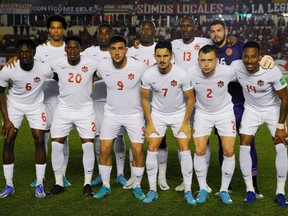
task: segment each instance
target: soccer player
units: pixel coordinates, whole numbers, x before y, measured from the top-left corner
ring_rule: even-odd
[[[155,31],[155,24],[153,21],[149,20],[144,20],[141,26],[140,33],[140,44],[138,48],[132,47],[129,50],[128,55],[133,56],[141,61],[145,63],[150,67],[156,63],[156,61],[154,57],[154,52],[156,43],[154,41]],[[159,186],[161,190],[169,190],[170,188],[167,183],[166,176],[167,164],[168,154],[168,150],[166,140],[166,136],[164,136],[159,147],[158,158],[159,173],[158,176],[158,186]],[[131,188],[133,180],[133,179],[130,178],[127,183],[124,187],[126,189]],[[133,158],[131,157],[132,155],[131,148],[129,152],[130,160],[130,165],[131,163]],[[131,175],[133,175],[132,172]]]
[[[228,30],[226,27],[225,22],[220,20],[215,20],[210,23],[209,30],[210,36],[213,42],[217,52],[217,56],[219,60],[219,64],[225,65],[229,65],[235,60],[242,59],[242,57],[244,42],[238,40],[233,46],[229,46],[227,42],[227,38]],[[239,133],[239,129],[244,108],[244,102],[245,100],[242,92],[242,88],[240,84],[236,81],[228,84],[228,92],[231,94],[234,107],[233,106],[236,122],[236,128]],[[251,143],[251,152],[252,164],[253,184],[255,191],[256,197],[260,199],[264,197],[260,192],[257,185],[257,179],[258,161],[256,149],[254,139],[253,139]],[[222,143],[221,138],[217,132],[219,144],[219,157],[220,167],[222,166],[223,160],[223,154]],[[229,185],[229,190],[231,193],[232,189]],[[219,195],[218,191],[215,195]]]
[[[45,62],[66,56],[65,48],[65,44],[63,39],[64,33],[67,27],[67,23],[64,17],[60,15],[56,14],[48,17],[46,24],[50,36],[50,40],[45,44],[37,46],[36,50],[35,59]],[[44,103],[46,108],[47,116],[47,129],[44,136],[45,144],[46,154],[48,154],[48,143],[50,135],[50,129],[54,114],[59,102],[58,98],[59,92],[59,87],[57,81],[51,79],[44,82]],[[71,186],[70,182],[66,179],[66,172],[69,156],[68,137],[65,141],[63,150],[64,154],[63,168],[62,173],[63,171],[63,176],[64,186],[67,187]],[[33,187],[35,182],[34,182],[29,186]]]
[[[212,46],[213,42],[209,39],[207,38],[195,37],[196,25],[194,19],[190,17],[185,16],[181,21],[180,24],[180,33],[182,38],[180,39],[173,40],[172,43],[173,50],[174,56],[174,61],[180,66],[185,69],[191,65],[192,64],[197,64],[198,54],[198,52],[203,45],[211,44]],[[210,160],[210,145],[207,145],[206,155],[207,169],[207,171],[209,166]],[[174,189],[177,191],[183,191],[184,189],[184,184],[182,183]],[[194,113],[192,113],[191,117],[190,122],[193,123],[193,119]],[[207,184],[208,191],[212,193],[212,190]]]
[[[226,204],[231,204],[232,202],[228,193],[228,187],[231,181],[235,167],[235,163],[234,146],[236,138],[235,116],[233,110],[233,104],[231,100],[231,96],[228,92],[228,83],[236,78],[234,73],[229,66],[218,64],[217,52],[214,46],[210,45],[205,45],[199,50],[198,57],[198,65],[193,65],[186,69],[187,71],[193,81],[194,90],[196,95],[195,114],[194,119],[194,130],[193,137],[195,146],[194,163],[194,167],[200,188],[200,191],[196,199],[197,203],[203,203],[207,201],[208,197],[208,192],[206,180],[207,175],[206,158],[206,148],[209,137],[214,126],[216,127],[221,138],[223,151],[222,178],[219,199]]]
[[[144,155],[143,151],[144,131],[144,122],[143,111],[140,104],[140,79],[147,67],[144,63],[131,57],[126,57],[128,49],[127,47],[126,40],[121,36],[114,36],[110,39],[109,46],[109,52],[111,56],[111,59],[101,61],[97,69],[97,76],[103,79],[107,87],[107,102],[104,109],[104,117],[100,133],[100,141],[101,143],[100,150],[99,171],[102,178],[103,186],[93,197],[97,199],[100,199],[111,193],[110,184],[110,176],[112,168],[112,159],[110,154],[114,139],[122,126],[126,129],[131,142],[131,146],[133,154],[132,171],[134,176],[133,191],[136,198],[143,200],[145,196],[142,191],[141,187],[141,183],[144,171]]]
[[[147,171],[150,188],[146,198],[142,201],[145,203],[150,203],[153,201],[158,199],[157,186],[156,188],[157,181],[156,180],[158,169],[157,158],[159,147],[164,136],[168,126],[171,126],[175,138],[179,149],[181,169],[185,185],[184,196],[188,204],[196,204],[196,202],[192,195],[191,190],[193,166],[189,143],[191,137],[190,118],[194,105],[194,96],[192,82],[189,78],[187,72],[176,64],[172,64],[171,61],[173,55],[172,50],[172,44],[169,42],[158,42],[155,47],[155,58],[157,62],[157,65],[150,67],[144,74],[141,80],[141,101],[147,123],[146,131],[146,135],[148,143],[148,148],[146,162]],[[150,106],[149,97],[151,91],[153,93],[152,100],[152,111],[150,114]],[[186,103],[184,97],[188,98]]]
[[[59,103],[55,112],[51,127],[52,147],[52,165],[56,182],[54,186],[50,191],[50,195],[58,194],[64,192],[63,171],[64,152],[63,152],[65,140],[75,124],[81,140],[83,153],[83,159],[84,173],[85,177],[83,191],[85,195],[90,196],[94,194],[91,187],[91,181],[93,173],[95,159],[94,150],[94,139],[96,127],[95,121],[95,115],[93,107],[93,101],[91,97],[92,91],[92,83],[96,68],[94,60],[84,56],[80,56],[80,52],[82,51],[82,42],[80,38],[76,36],[71,36],[66,38],[65,43],[65,50],[68,56],[66,57],[59,58],[49,62],[52,69],[58,76],[59,90]]]
[[[252,203],[255,201],[255,189],[253,185],[252,174],[251,170],[252,166],[252,162],[250,153],[251,143],[260,125],[266,123],[273,138],[276,150],[276,162],[277,180],[276,201],[279,206],[288,207],[288,203],[285,197],[285,186],[287,174],[287,154],[286,127],[285,123],[287,112],[288,101],[286,88],[287,84],[279,68],[275,67],[272,69],[264,69],[259,66],[260,46],[257,42],[249,41],[245,43],[243,51],[242,61],[233,62],[232,64],[235,69],[237,78],[242,87],[243,92],[245,99],[244,107],[245,107],[241,122],[240,133],[240,166],[246,186],[247,195],[243,202]]]
[[[15,192],[13,183],[14,161],[14,147],[19,128],[25,115],[28,120],[34,140],[35,148],[36,176],[37,182],[36,180],[35,196],[42,199],[45,195],[43,184],[43,179],[45,174],[46,164],[46,157],[44,141],[44,133],[46,126],[46,116],[45,107],[43,101],[44,100],[43,85],[46,78],[52,78],[53,74],[49,66],[41,62],[34,59],[36,47],[35,43],[29,39],[21,39],[16,44],[17,54],[18,60],[14,67],[10,68],[6,66],[1,70],[0,77],[0,107],[3,119],[3,128],[2,132],[4,136],[3,161],[3,169],[6,182],[6,188],[0,192],[0,198],[3,198],[12,194]],[[9,88],[6,102],[5,90],[9,85]]]
[[[95,121],[97,126],[96,129],[96,159],[99,164],[100,146],[100,139],[99,137],[100,133],[100,129],[102,124],[104,112],[104,107],[106,103],[107,92],[105,83],[102,79],[94,83],[94,88],[92,94],[94,109],[96,117]],[[92,46],[84,50],[83,55],[87,55],[89,57],[94,59],[97,66],[102,60],[106,59],[111,58],[108,50],[109,48],[109,41],[113,35],[113,29],[111,25],[104,23],[99,25],[98,30],[98,34],[97,38],[100,46]],[[125,146],[123,135],[124,131],[125,130],[121,129],[116,138],[114,142],[114,149],[116,161],[117,170],[117,174],[116,183],[120,183],[123,186],[127,183],[123,173],[124,172],[124,168],[126,145]],[[101,175],[98,175],[95,180],[91,182],[91,185],[97,185],[102,183]]]

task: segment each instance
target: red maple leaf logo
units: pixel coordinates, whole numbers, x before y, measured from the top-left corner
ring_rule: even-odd
[[[82,68],[82,72],[86,73],[88,71],[88,67],[87,66],[83,66]]]
[[[220,82],[217,82],[218,87],[220,87],[220,88],[224,86],[224,82],[222,81],[218,81]]]
[[[40,77],[35,77],[34,80],[35,83],[39,83],[41,81]]]
[[[172,80],[171,82],[171,86],[173,86],[173,87],[177,86],[177,81],[176,80]]]
[[[197,44],[194,46],[194,50],[199,51],[200,49],[201,48],[199,44]]]
[[[257,83],[260,87],[264,85],[264,81],[260,80],[258,80]]]
[[[128,73],[128,78],[129,80],[133,80],[135,77],[136,76],[132,73],[130,73],[129,75]]]

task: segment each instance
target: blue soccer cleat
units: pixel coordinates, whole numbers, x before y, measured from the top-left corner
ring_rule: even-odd
[[[63,176],[63,183],[64,187],[68,187],[72,186],[70,182],[69,182],[65,176]]]
[[[92,181],[91,184],[92,186],[96,186],[97,185],[102,184],[102,180],[101,175],[99,175],[95,178],[96,179]]]
[[[30,185],[30,187],[35,188],[36,187],[37,179],[35,179]]]
[[[146,198],[142,201],[145,203],[150,203],[158,199],[158,193],[157,192],[153,190],[149,190],[149,191]]]
[[[187,203],[192,205],[196,205],[197,203],[192,194],[191,191],[188,191],[184,193],[184,197]]]
[[[133,193],[135,197],[136,198],[141,200],[145,199],[145,196],[141,188],[140,187],[136,187],[133,189]]]
[[[249,191],[246,193],[246,197],[243,201],[246,203],[247,203],[251,204],[255,202],[256,198],[256,196],[254,192],[253,191]]]
[[[115,181],[117,183],[119,183],[123,186],[125,186],[127,181],[123,175],[121,174],[118,176],[117,177]]]
[[[208,200],[209,196],[208,191],[204,189],[201,189],[199,192],[198,196],[197,194],[196,202],[200,204],[203,203],[204,203]]]
[[[277,194],[275,201],[279,204],[277,205],[283,207],[288,207],[288,202],[286,200],[285,196],[282,194]]]
[[[36,186],[35,191],[35,196],[38,198],[42,198],[46,196],[43,185],[40,184]]]
[[[95,194],[94,193],[93,198],[97,199],[101,199],[110,194],[111,192],[110,188],[109,188],[104,185],[103,185],[101,189]]]
[[[6,186],[0,193],[0,198],[4,198],[8,196],[13,194],[15,192],[14,188],[8,185],[6,185]]]
[[[225,204],[232,204],[233,202],[230,197],[229,193],[225,191],[221,191],[219,195],[219,199]]]

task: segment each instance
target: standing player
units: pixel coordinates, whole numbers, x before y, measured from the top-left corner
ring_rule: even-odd
[[[192,82],[189,78],[187,73],[179,66],[171,63],[172,55],[172,46],[170,42],[158,42],[155,48],[155,58],[157,62],[157,65],[150,67],[144,74],[141,80],[141,87],[142,107],[147,121],[146,134],[148,145],[146,164],[148,177],[150,188],[146,198],[142,201],[145,203],[150,203],[158,198],[156,183],[156,178],[158,169],[157,158],[159,147],[168,127],[170,124],[179,149],[181,169],[185,185],[185,191],[184,196],[188,204],[197,204],[191,193],[191,189],[193,166],[189,143],[191,137],[190,118],[194,105],[194,96]],[[149,100],[150,91],[153,92],[152,101],[152,111],[150,114],[150,104]],[[184,96],[188,99],[185,104]]]
[[[52,195],[64,192],[63,174],[62,170],[63,168],[64,154],[63,150],[65,141],[73,126],[75,124],[81,140],[83,153],[83,162],[85,179],[83,191],[85,195],[90,196],[94,194],[91,187],[91,182],[94,166],[95,159],[94,150],[94,144],[95,129],[96,125],[94,120],[95,116],[93,106],[93,101],[91,97],[93,77],[97,68],[94,60],[84,56],[80,56],[82,42],[80,38],[75,36],[71,36],[66,38],[65,52],[67,53],[67,57],[63,57],[49,62],[50,65],[54,72],[58,75],[59,83],[59,103],[55,112],[51,128],[52,146],[52,164],[56,183],[49,193]]]
[[[127,51],[127,47],[126,40],[120,36],[114,36],[110,39],[109,46],[109,52],[111,56],[111,59],[101,61],[97,69],[97,74],[99,78],[102,78],[107,86],[107,102],[105,106],[104,115],[100,135],[100,139],[101,145],[100,150],[99,171],[102,177],[103,185],[99,192],[94,195],[94,198],[99,199],[111,193],[110,184],[110,176],[112,168],[112,159],[110,154],[114,139],[122,126],[126,129],[131,142],[131,146],[133,154],[132,171],[134,175],[133,192],[137,199],[144,199],[145,197],[141,188],[141,183],[144,171],[144,155],[143,151],[144,131],[144,122],[143,111],[140,104],[140,80],[143,73],[147,68],[145,64],[131,57],[126,57]]]
[[[228,66],[222,65],[218,65],[218,60],[215,47],[211,45],[206,45],[199,50],[198,65],[192,65],[187,70],[194,84],[194,89],[196,96],[194,123],[194,133],[193,135],[195,147],[194,163],[195,171],[198,181],[200,187],[200,191],[196,199],[197,203],[204,203],[208,198],[208,192],[206,180],[207,174],[206,163],[206,148],[209,137],[214,126],[217,128],[222,142],[223,154],[224,160],[222,166],[222,178],[219,199],[226,204],[231,204],[232,202],[228,193],[228,187],[231,181],[235,167],[235,163],[234,146],[236,138],[235,116],[233,110],[233,104],[231,100],[231,96],[228,92],[228,83],[235,78],[235,74]]]
[[[198,52],[202,46],[209,44],[214,44],[211,40],[206,38],[196,37],[195,36],[196,27],[194,19],[186,16],[181,20],[180,27],[180,33],[182,38],[181,39],[177,39],[172,41],[173,50],[175,63],[176,63],[185,69],[191,65],[192,64],[197,64],[198,54]],[[210,147],[211,146],[207,145],[206,155],[207,169],[207,171],[209,166],[210,160]],[[184,185],[183,183],[181,184],[174,189],[177,191],[183,191],[184,189]],[[193,119],[194,113],[193,115],[192,113],[190,122],[193,123]],[[212,192],[211,188],[207,185],[208,191]]]
[[[239,40],[232,46],[228,46],[227,39],[228,30],[224,22],[220,20],[215,20],[210,24],[209,28],[210,36],[216,48],[217,56],[219,60],[219,64],[225,65],[229,65],[235,60],[242,59],[242,54],[243,50],[244,42]],[[245,100],[242,91],[241,85],[237,82],[231,82],[228,86],[228,92],[231,94],[234,107],[233,106],[236,122],[236,128],[239,133],[239,129],[244,108],[244,102]],[[252,172],[253,176],[253,185],[255,189],[256,197],[260,199],[264,197],[260,192],[257,185],[257,178],[258,162],[254,139],[253,139],[251,143]],[[221,140],[220,136],[217,133],[219,144],[219,158],[220,166],[222,166],[223,160],[223,152]],[[233,190],[229,185],[229,191]]]
[[[137,49],[134,47],[130,48],[128,54],[131,56],[133,56],[143,62],[147,64],[149,67],[155,64],[156,62],[154,55],[155,47],[156,43],[154,42],[155,32],[155,24],[153,21],[149,20],[144,20],[141,26],[140,35],[140,44]],[[168,150],[166,140],[166,136],[164,136],[159,147],[158,158],[159,173],[158,178],[158,184],[161,190],[169,190],[170,188],[167,183],[166,178],[167,163],[168,155]],[[132,180],[131,178],[123,188],[128,189],[132,187],[133,178]],[[132,159],[132,153],[131,148],[129,152],[130,160],[130,165],[131,167]],[[133,176],[132,172],[131,175]]]
[[[233,62],[232,64],[235,69],[238,81],[241,85],[245,99],[244,105],[245,109],[242,118],[240,132],[240,165],[242,173],[246,186],[247,195],[243,202],[252,203],[255,201],[255,189],[253,185],[252,174],[251,170],[252,162],[250,153],[251,143],[260,125],[266,123],[271,134],[274,138],[274,142],[276,150],[276,160],[277,180],[276,201],[279,206],[288,207],[288,203],[285,198],[285,186],[287,174],[287,154],[286,127],[285,123],[287,112],[288,101],[286,88],[287,84],[279,68],[275,67],[272,69],[262,69],[259,64],[260,50],[260,46],[257,42],[249,41],[244,45],[242,61]]]
[[[104,107],[106,103],[107,92],[106,88],[107,88],[103,80],[100,80],[94,83],[94,88],[92,94],[94,109],[96,116],[96,120],[95,118],[96,124],[96,157],[97,161],[99,164],[100,146],[100,139],[99,137],[100,133],[100,129],[102,124],[104,112]],[[106,59],[111,58],[108,50],[109,48],[109,41],[113,35],[113,29],[111,25],[105,23],[99,25],[98,30],[98,38],[99,46],[93,46],[86,49],[83,54],[95,60],[95,64],[99,64],[102,60]],[[117,174],[116,183],[120,182],[119,183],[124,186],[126,184],[126,180],[123,175],[124,169],[125,156],[126,146],[124,142],[123,133],[121,129],[121,133],[118,134],[114,142],[114,149],[116,161],[117,169]],[[91,182],[91,185],[97,185],[102,183],[101,175],[98,175],[95,180]]]
[[[46,78],[52,78],[53,74],[49,66],[34,59],[36,47],[35,43],[29,39],[22,39],[17,42],[16,46],[18,58],[19,60],[13,68],[4,67],[0,74],[0,107],[3,119],[3,130],[2,132],[4,136],[3,161],[3,169],[6,182],[6,186],[4,190],[0,192],[0,198],[3,198],[12,194],[15,192],[13,183],[14,161],[14,145],[20,126],[25,115],[28,120],[34,140],[35,148],[36,176],[36,181],[35,196],[42,199],[45,195],[43,184],[43,179],[45,174],[46,164],[46,156],[44,142],[44,131],[46,127],[46,116],[45,107],[43,101],[44,100],[43,85]],[[9,88],[6,102],[5,90],[9,85]]]
[[[46,24],[50,35],[50,40],[47,44],[39,45],[36,49],[35,59],[40,61],[47,62],[54,59],[66,56],[65,48],[65,44],[63,40],[63,36],[67,26],[67,22],[63,16],[56,14],[48,17]],[[51,79],[45,82],[44,87],[44,103],[46,108],[47,116],[47,129],[44,136],[45,142],[46,154],[48,154],[48,143],[50,135],[50,130],[53,117],[59,101],[58,102],[59,88],[58,84],[55,80]],[[64,186],[67,187],[72,186],[66,178],[66,171],[68,163],[69,155],[69,151],[68,140],[69,139],[65,140],[63,152],[64,152],[63,171],[63,176]],[[35,182],[31,183],[31,187],[35,187]]]

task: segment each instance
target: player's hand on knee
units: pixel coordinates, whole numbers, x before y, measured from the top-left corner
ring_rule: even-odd
[[[16,130],[13,123],[9,120],[9,121],[4,122],[2,131],[2,135],[6,140],[8,133],[9,135],[9,131],[12,130],[13,130],[14,134],[16,131]]]
[[[192,131],[191,133],[191,128],[189,123],[183,123],[177,133],[178,133],[178,134],[182,132],[186,134],[184,135],[186,135],[188,139],[191,139]]]
[[[275,62],[273,58],[272,57],[268,55],[264,55],[260,61],[259,63],[262,68],[265,69],[271,69],[275,66]]]
[[[286,145],[288,144],[288,143],[286,139],[286,130],[284,129],[279,129],[277,128],[274,138],[274,142],[275,144],[282,143]]]
[[[145,137],[148,138],[149,138],[151,134],[156,133],[154,134],[160,135],[156,129],[155,128],[153,124],[148,124],[145,130]]]

